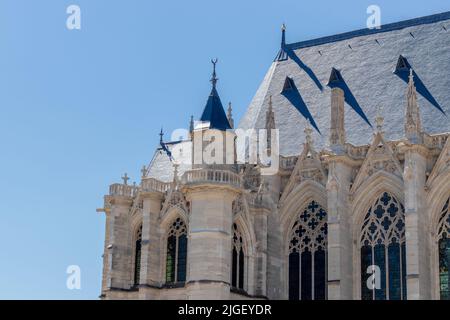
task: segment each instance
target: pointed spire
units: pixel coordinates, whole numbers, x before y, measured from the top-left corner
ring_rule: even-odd
[[[266,123],[265,128],[267,131],[267,150],[271,152],[272,142],[272,132],[275,128],[275,117],[272,104],[272,97],[270,94],[269,99],[269,104],[268,109],[266,113]]]
[[[159,134],[160,136],[160,144],[164,143],[163,142],[163,138],[164,134],[163,132],[163,129],[162,126]]]
[[[275,59],[275,61],[280,61],[287,60],[288,58],[288,56],[286,48],[286,25],[283,23],[281,27],[282,34],[281,39],[281,46],[279,51]]]
[[[216,75],[216,65],[218,61],[217,57],[216,59],[212,59],[211,61],[213,65],[213,71],[211,80],[210,80],[212,84],[213,88],[213,89],[217,87],[216,86],[218,79]]]
[[[312,130],[313,132],[311,125],[310,120],[307,120],[306,123],[304,130],[305,136],[305,143],[310,146],[312,146],[313,141],[312,138]]]
[[[194,122],[193,115],[191,115],[190,120],[189,127],[189,131],[191,134],[194,130]]]
[[[234,121],[232,115],[232,106],[231,102],[229,102],[227,112],[227,118],[232,129],[233,127],[234,129]]]
[[[377,116],[375,120],[376,124],[377,132],[379,133],[383,133],[384,116],[383,118],[382,113],[382,108],[380,105],[377,112]]]
[[[207,101],[207,103],[203,111],[200,121],[204,122],[209,124],[208,129],[214,129],[223,130],[232,129],[226,115],[216,88],[216,86],[218,79],[216,75],[216,66],[218,59],[211,60],[213,67],[213,71],[211,81],[212,85],[212,89]]]
[[[415,85],[414,80],[414,71],[410,67],[409,79],[407,91],[406,96],[407,100],[405,120],[405,132],[406,136],[411,142],[416,143],[421,143],[421,125],[420,112],[417,100],[417,94]]]

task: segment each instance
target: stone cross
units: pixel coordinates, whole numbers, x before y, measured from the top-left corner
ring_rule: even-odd
[[[127,175],[127,173],[125,173],[124,176],[121,177],[123,181],[123,182],[126,186],[129,179],[130,179]]]

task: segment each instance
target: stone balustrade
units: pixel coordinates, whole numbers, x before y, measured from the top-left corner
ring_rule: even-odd
[[[110,185],[109,195],[113,196],[117,196],[134,197],[136,196],[139,190],[139,187],[131,185],[121,184],[118,183]]]
[[[187,185],[192,184],[210,183],[215,184],[225,184],[230,185],[237,188],[241,188],[242,182],[241,177],[237,174],[233,172],[227,170],[209,169],[198,169],[185,172],[182,177],[182,183]]]
[[[170,183],[163,182],[155,179],[153,178],[144,178],[142,181],[141,188],[142,186],[142,191],[147,192],[158,192],[163,193],[167,192],[171,185]]]

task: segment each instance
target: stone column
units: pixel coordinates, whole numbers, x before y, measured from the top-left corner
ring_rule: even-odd
[[[419,145],[410,145],[405,148],[405,164],[404,175],[405,197],[406,249],[407,275],[407,300],[426,299],[431,299],[431,281],[429,272],[430,268],[429,235],[429,223],[426,210],[425,188],[426,176],[426,160],[427,149]]]
[[[192,187],[187,190],[187,198],[191,205],[191,214],[189,222],[188,243],[187,289],[188,299],[229,299],[230,295],[231,260],[232,216],[232,202],[236,196],[237,191],[230,187],[214,185],[198,185]]]
[[[140,280],[140,299],[153,299],[157,298],[157,288],[161,286],[163,282],[161,277],[160,266],[161,257],[160,238],[158,220],[161,207],[161,202],[163,198],[162,194],[158,192],[146,192],[141,194],[143,201],[143,212],[142,235],[141,263]]]
[[[268,208],[262,207],[253,208],[250,209],[252,216],[254,216],[254,227],[256,239],[255,258],[255,276],[252,278],[256,281],[253,288],[249,288],[249,293],[259,296],[267,296],[267,258],[268,240],[267,242],[268,234],[268,215],[270,211]]]
[[[353,271],[352,230],[350,222],[350,212],[349,195],[352,171],[352,168],[346,160],[347,156],[334,156],[329,161],[329,176],[327,184],[328,212],[328,299],[332,300],[353,299]]]
[[[132,276],[130,259],[132,247],[130,241],[130,232],[129,211],[132,204],[132,199],[128,197],[120,196],[111,197],[111,210],[107,218],[109,238],[106,246],[108,266],[107,287],[116,289],[129,289],[132,283],[131,274]]]

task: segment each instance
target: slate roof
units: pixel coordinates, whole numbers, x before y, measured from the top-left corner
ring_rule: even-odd
[[[265,76],[238,127],[243,129],[254,128],[264,128],[269,99],[272,96],[276,127],[280,130],[280,153],[285,156],[300,154],[304,140],[303,128],[308,118],[315,128],[314,138],[316,150],[327,146],[330,122],[330,86],[339,85],[345,91],[345,120],[347,141],[356,145],[368,144],[372,139],[373,128],[378,108],[382,106],[382,114],[385,118],[384,129],[387,139],[393,140],[404,138],[404,115],[405,111],[408,68],[413,68],[423,126],[428,134],[450,132],[450,83],[450,12],[385,25],[378,29],[365,29],[332,36],[285,45],[280,51],[285,51],[286,55],[278,54]],[[406,62],[407,68],[395,70],[401,55]],[[291,90],[283,90],[288,77],[294,85]],[[329,83],[333,68],[337,70],[331,78],[338,78],[338,82],[333,81]]]
[[[316,129],[313,134],[316,151],[326,146],[328,141],[330,109],[330,87],[337,86],[343,88],[345,95],[345,120],[347,141],[356,145],[370,144],[379,105],[385,118],[384,127],[386,139],[391,140],[404,138],[404,119],[408,73],[408,68],[413,67],[423,128],[430,134],[450,132],[450,57],[450,12],[385,25],[380,29],[364,29],[322,38],[289,44],[282,44],[282,48],[271,65],[238,127],[243,129],[254,128],[264,128],[269,99],[271,95],[276,126],[280,131],[280,152],[282,156],[299,155],[303,149],[305,119],[310,119]],[[148,169],[148,176],[167,182],[173,181],[173,166],[168,156],[162,149],[158,147]],[[213,82],[213,89],[201,117],[218,128],[230,126],[229,124]],[[166,144],[176,160],[183,161],[178,170],[180,176],[191,167],[188,163],[191,156],[191,141],[179,141]],[[396,70],[396,66],[402,66],[401,55],[407,67]],[[289,84],[290,90],[283,90],[287,77]],[[217,121],[210,114],[220,115]],[[217,108],[223,112],[212,112]]]

